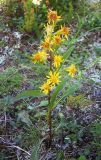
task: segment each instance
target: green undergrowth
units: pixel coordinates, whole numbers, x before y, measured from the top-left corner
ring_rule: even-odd
[[[0,73],[0,94],[1,94],[3,95],[1,96],[6,95],[18,90],[21,85],[23,81],[23,77],[21,75],[18,71],[18,69],[11,67],[9,68],[8,68],[3,72]]]
[[[27,158],[21,150],[22,159],[27,160],[40,160],[40,147],[42,143],[44,148],[42,148],[45,152],[54,153],[54,156],[50,159],[55,160],[101,160],[101,116],[93,108],[96,102],[88,97],[89,93],[89,87],[86,94],[82,90],[76,94],[67,98],[57,106],[56,110],[52,113],[53,121],[52,123],[54,135],[53,144],[52,148],[47,151],[47,118],[46,120],[47,112],[47,103],[46,96],[40,98],[36,97],[29,97],[28,99],[20,100],[18,102],[14,102],[14,99],[17,93],[19,93],[23,90],[29,89],[38,89],[42,83],[48,69],[45,65],[34,65],[33,63],[29,62],[31,53],[35,52],[34,49],[27,49],[31,52],[23,51],[16,50],[14,56],[13,54],[12,59],[14,66],[7,67],[4,71],[0,73],[0,109],[1,113],[0,130],[0,134],[6,141],[6,139],[27,151],[32,155]],[[61,7],[60,6],[60,1],[56,1],[56,2],[51,4],[52,8],[56,9],[64,18],[62,22],[58,24],[60,25],[64,20],[65,24],[70,24],[74,34],[79,26],[82,25],[81,29],[77,37],[78,43],[73,42],[73,45],[76,46],[76,49],[72,51],[70,58],[64,65],[70,64],[72,62],[77,65],[80,70],[85,69],[84,62],[88,60],[91,55],[96,54],[96,58],[100,58],[101,47],[93,44],[96,39],[92,33],[95,33],[96,37],[99,34],[101,21],[100,20],[100,16],[99,7],[93,9],[87,6],[82,9],[81,3],[74,3],[74,1],[69,1],[68,5],[66,6],[67,1],[61,1]],[[16,27],[24,34],[25,34],[21,28],[23,24],[23,15],[16,15],[18,6],[15,2],[15,6],[12,6],[11,10],[13,19],[6,23],[12,28],[11,26]],[[35,17],[38,21],[39,27],[41,31],[46,21],[47,6],[43,3],[37,10]],[[13,155],[16,157],[16,149],[12,148],[10,151],[4,144],[2,148],[1,146],[0,160],[4,160]],[[86,123],[86,120],[82,118],[86,113],[88,120],[90,111],[86,112],[82,111],[90,107],[88,106],[92,106],[92,115],[94,115],[94,120],[92,117],[92,122]],[[0,30],[3,32],[7,26],[3,23],[4,19],[4,15],[0,15],[0,22],[2,22],[0,26]],[[34,36],[29,34],[29,38],[27,41],[31,46],[34,40]],[[0,46],[4,47],[8,44],[4,41],[0,40]],[[63,48],[63,53],[66,47],[68,49],[68,43],[67,41]],[[89,81],[90,85],[96,85],[96,82],[92,81]],[[99,71],[100,65],[99,67],[98,63],[94,65]],[[83,83],[88,83],[87,79],[83,79]],[[90,90],[90,94],[93,94],[92,90]],[[12,13],[12,9],[16,11]],[[89,39],[89,34],[92,36]],[[90,49],[89,44],[92,45]],[[61,99],[61,92],[59,95]],[[58,114],[55,116],[54,112]],[[19,156],[18,158],[14,158],[20,160]],[[39,33],[43,35],[43,32]],[[35,49],[37,48],[35,43]],[[67,153],[67,158],[65,154],[65,153]],[[58,5],[56,7],[55,3]],[[60,9],[63,7],[63,10]],[[53,2],[52,0],[49,2]],[[58,150],[57,146],[59,146]],[[54,144],[58,145],[56,146]]]

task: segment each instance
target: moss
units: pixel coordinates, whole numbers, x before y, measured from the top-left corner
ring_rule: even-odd
[[[82,108],[87,106],[93,103],[92,102],[92,101],[86,98],[84,94],[81,94],[77,96],[69,96],[67,100],[67,104],[69,107],[76,108]]]

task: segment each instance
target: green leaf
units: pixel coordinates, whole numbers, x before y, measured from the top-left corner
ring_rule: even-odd
[[[19,120],[25,123],[29,126],[33,125],[32,124],[31,119],[30,121],[29,115],[27,111],[23,110],[24,111],[20,111],[18,114],[18,120]]]
[[[41,97],[45,95],[39,90],[26,90],[20,93],[15,97],[15,101],[26,98],[31,97]]]
[[[73,44],[63,55],[63,62],[61,64],[59,69],[61,69],[62,66],[69,57],[71,54],[74,48]]]
[[[83,156],[80,156],[78,160],[86,160],[86,157],[82,155]]]
[[[42,142],[41,140],[37,142],[32,151],[31,158],[30,156],[30,160],[39,160],[39,154],[40,146]]]
[[[71,54],[74,48],[74,46],[72,46],[66,51],[68,52],[65,52],[63,56],[64,61],[64,63],[66,59],[67,60]]]
[[[67,97],[74,94],[75,91],[79,88],[80,84],[79,82],[79,84],[75,84],[71,86],[69,86],[69,87],[62,96],[62,97],[57,100],[53,106],[52,105],[50,109],[52,110],[53,109],[62,101]]]
[[[52,107],[53,106],[55,101],[56,101],[57,96],[58,96],[60,91],[65,87],[65,82],[66,84],[67,79],[66,79],[60,83],[56,88],[54,92],[51,97],[51,98],[50,102],[51,100],[50,107]]]
[[[42,100],[39,106],[41,107],[44,106],[48,106],[48,101],[47,100],[43,100],[43,102]]]

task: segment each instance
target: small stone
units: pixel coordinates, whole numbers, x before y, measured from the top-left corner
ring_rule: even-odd
[[[0,56],[0,65],[4,65],[5,63],[5,56]]]

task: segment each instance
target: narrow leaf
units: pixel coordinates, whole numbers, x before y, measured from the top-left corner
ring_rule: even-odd
[[[74,46],[72,46],[66,51],[68,52],[65,52],[63,56],[64,60],[64,61],[68,59],[72,52],[74,48]]]
[[[70,86],[65,92],[60,99],[57,100],[53,106],[51,106],[51,111],[53,109],[62,101],[67,97],[73,94],[79,87],[79,85],[77,84],[73,84],[75,85]]]
[[[42,142],[41,140],[39,141],[38,141],[36,145],[34,147],[32,151],[32,153],[30,159],[31,160],[39,160],[39,154],[40,146]]]
[[[20,93],[15,97],[15,101],[26,98],[31,97],[41,97],[45,95],[39,90],[26,90]]]
[[[29,115],[27,111],[23,110],[24,111],[20,111],[18,114],[18,120],[19,120],[25,123],[29,126],[33,125],[32,124],[31,119],[30,121]]]
[[[54,92],[51,97],[51,104],[50,102],[51,106],[53,106],[55,101],[56,101],[57,96],[58,96],[60,91],[65,87],[65,82],[66,84],[67,79],[66,79],[60,83],[56,88]]]
[[[73,44],[63,55],[63,63],[61,63],[60,68],[58,69],[60,69],[67,59],[68,59],[72,52],[74,48]]]
[[[48,101],[46,100],[42,100],[44,101],[41,101],[39,106],[41,107],[45,106],[43,107],[48,106]]]

